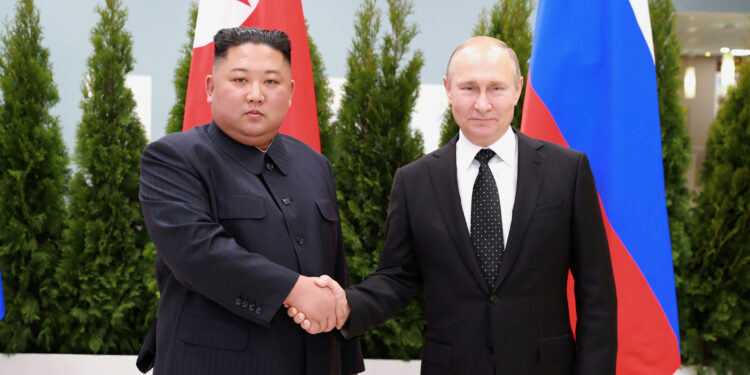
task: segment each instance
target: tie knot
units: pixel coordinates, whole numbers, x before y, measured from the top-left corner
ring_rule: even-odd
[[[495,157],[495,152],[490,149],[484,148],[486,149],[482,149],[476,154],[475,159],[481,163],[479,164],[486,164],[494,155]]]

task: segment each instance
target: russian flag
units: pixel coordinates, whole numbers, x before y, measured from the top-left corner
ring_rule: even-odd
[[[549,140],[585,152],[589,157],[596,181],[612,258],[618,298],[618,345],[617,374],[673,374],[680,366],[678,319],[664,185],[660,128],[653,46],[647,0],[539,0],[521,131],[533,137]],[[571,301],[572,324],[575,324],[574,305]]]
[[[0,322],[3,318],[5,313],[4,299],[2,287],[2,277],[0,274]]]
[[[292,78],[295,82],[295,88],[291,106],[281,127],[280,132],[297,138],[320,152],[320,141],[311,61],[306,29],[301,0],[201,0],[199,4],[186,98],[183,131],[210,122],[212,118],[211,106],[207,101],[205,79],[212,71],[214,52],[213,36],[222,28],[245,26],[282,30],[288,35],[291,41]]]

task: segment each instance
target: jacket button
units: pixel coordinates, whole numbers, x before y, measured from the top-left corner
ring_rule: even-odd
[[[245,301],[242,301],[242,308],[247,308],[249,303],[247,300],[243,300]]]
[[[255,310],[256,306],[254,303],[250,303],[252,304],[249,304],[248,309],[249,310]]]
[[[494,305],[497,304],[498,300],[498,297],[496,295],[492,295],[490,298],[490,302]]]
[[[304,243],[304,238],[300,235],[299,234],[296,238],[296,241],[299,245],[303,245]]]
[[[285,205],[289,205],[291,201],[290,198],[286,197],[283,197],[282,199],[282,203]]]
[[[262,315],[263,311],[262,307],[260,306],[259,306],[255,309],[255,313],[258,315]]]
[[[271,169],[272,171],[274,167],[272,163],[271,162],[267,162],[265,165],[265,168],[270,171]]]
[[[239,298],[238,297],[235,301],[235,305],[237,306],[241,306],[242,302],[243,301]]]

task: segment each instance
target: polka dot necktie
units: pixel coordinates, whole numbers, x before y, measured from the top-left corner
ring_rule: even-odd
[[[496,154],[491,149],[481,149],[474,158],[480,162],[479,172],[473,187],[471,205],[471,242],[485,280],[490,289],[494,288],[502,258],[504,247],[500,201],[497,186],[487,162]]]

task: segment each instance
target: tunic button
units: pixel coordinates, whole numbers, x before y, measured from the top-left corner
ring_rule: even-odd
[[[488,353],[493,354],[494,352],[494,348],[492,344],[487,344],[487,347],[486,345],[488,352]]]
[[[245,300],[243,301],[242,302],[242,308],[247,308],[249,303],[247,302],[249,301]]]
[[[299,245],[303,245],[304,243],[304,238],[300,235],[299,234],[296,238],[296,241]]]
[[[255,313],[258,315],[262,315],[263,311],[262,307],[258,306],[255,310]]]
[[[291,201],[288,197],[283,197],[282,199],[282,203],[285,205],[289,205]]]
[[[271,162],[267,162],[265,166],[267,170],[271,171],[274,167],[272,163]]]
[[[498,297],[496,295],[492,295],[490,298],[490,302],[494,305],[497,304],[498,300]]]
[[[256,307],[254,303],[252,303],[248,306],[248,310],[255,310]]]
[[[242,300],[239,298],[238,297],[235,301],[235,305],[238,306],[240,306],[242,304]]]

